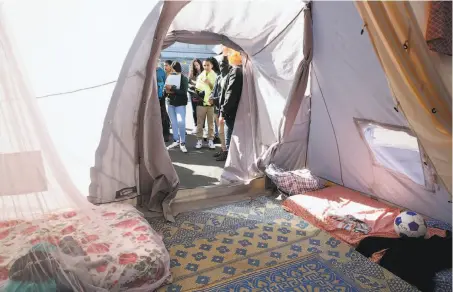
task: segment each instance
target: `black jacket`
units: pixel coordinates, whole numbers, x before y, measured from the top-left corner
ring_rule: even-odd
[[[213,99],[214,103],[215,106],[217,110],[220,110],[222,104],[220,104],[220,99],[223,92],[223,89],[221,85],[223,77],[224,78],[228,74],[230,67],[228,64],[228,60],[226,66],[225,65],[220,67],[221,72],[218,75],[215,82],[212,92],[211,91],[210,99]]]
[[[434,279],[436,273],[443,270],[452,268],[452,240],[451,233],[447,231],[447,237],[443,238],[436,235],[428,239],[408,238],[394,238],[368,237],[361,241],[356,250],[363,255],[367,257],[371,257],[373,253],[386,249],[384,255],[378,263],[384,268],[416,287],[423,292],[434,291],[435,286]]]
[[[226,79],[224,88],[222,88],[222,92],[219,103],[222,116],[228,119],[235,119],[238,107],[242,92],[243,82],[243,77],[242,66],[230,66],[228,63],[228,58],[225,56],[220,65],[230,68]]]
[[[181,74],[181,79],[180,88],[178,89],[177,90],[175,86],[172,87],[172,92],[167,94],[167,96],[169,99],[169,104],[173,106],[186,106],[188,102],[188,98],[187,94],[188,90],[188,78],[185,76]]]

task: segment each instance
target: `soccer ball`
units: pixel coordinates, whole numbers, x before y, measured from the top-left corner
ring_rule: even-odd
[[[416,238],[425,236],[427,232],[427,228],[426,223],[423,217],[415,212],[411,211],[404,211],[397,216],[394,221],[394,228],[397,234],[401,237],[414,237]]]

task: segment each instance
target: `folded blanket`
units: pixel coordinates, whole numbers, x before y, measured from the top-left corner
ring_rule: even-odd
[[[324,186],[319,179],[315,176],[307,169],[301,169],[290,171],[285,170],[273,164],[271,164],[266,168],[265,172],[266,174],[276,186],[279,190],[288,195],[302,194],[306,192],[317,190]]]

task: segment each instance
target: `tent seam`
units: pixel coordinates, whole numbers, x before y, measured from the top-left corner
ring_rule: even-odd
[[[308,9],[308,5],[306,4],[296,15],[285,27],[283,30],[261,49],[257,52],[251,55],[253,57],[262,52],[278,38],[292,25],[305,9]]]
[[[333,132],[335,138],[337,151],[340,169],[340,178],[343,185],[344,185],[344,182],[342,172],[342,168],[341,157],[339,148],[338,141],[334,125],[326,102],[323,94],[322,89],[317,76],[315,69],[313,65],[312,69],[318,85],[327,113],[329,117],[329,120],[331,124]]]

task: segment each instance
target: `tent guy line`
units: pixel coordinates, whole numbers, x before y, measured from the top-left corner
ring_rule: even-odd
[[[62,95],[71,94],[79,92],[93,89],[109,85],[117,82],[118,80],[119,79],[115,80],[100,84],[88,87],[86,87],[70,91],[55,93],[44,95],[36,97],[36,98],[41,99],[39,98],[44,98]],[[136,74],[134,74],[125,78],[130,78],[138,75]]]

